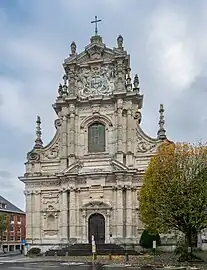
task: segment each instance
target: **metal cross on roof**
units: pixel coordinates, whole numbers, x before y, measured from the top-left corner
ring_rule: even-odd
[[[98,33],[98,24],[96,23],[103,21],[99,19],[97,19],[97,16],[95,16],[95,20],[93,21],[91,21],[91,23],[95,23],[95,35],[99,34]]]

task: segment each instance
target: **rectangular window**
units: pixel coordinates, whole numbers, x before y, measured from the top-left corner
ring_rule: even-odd
[[[10,233],[10,241],[13,241],[14,239],[14,234],[12,233]]]
[[[13,222],[14,222],[14,215],[10,215],[10,223]]]
[[[14,231],[14,224],[10,224],[10,228],[9,226],[10,232],[12,232]]]
[[[17,216],[17,222],[21,222],[21,216]]]

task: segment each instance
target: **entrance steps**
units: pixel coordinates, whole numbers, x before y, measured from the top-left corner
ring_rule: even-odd
[[[45,252],[45,256],[88,256],[92,255],[92,245],[90,244],[74,244],[66,247],[56,249],[52,249]],[[128,249],[126,250],[121,246],[114,244],[96,244],[96,254],[99,255],[110,255],[108,254],[115,255],[123,255],[127,252],[128,255],[138,255],[138,253],[133,249]]]

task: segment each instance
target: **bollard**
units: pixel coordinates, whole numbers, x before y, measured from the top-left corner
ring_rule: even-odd
[[[129,262],[129,256],[127,252],[125,252],[125,262]]]

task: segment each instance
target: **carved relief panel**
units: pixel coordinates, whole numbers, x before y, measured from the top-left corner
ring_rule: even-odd
[[[82,68],[79,72],[78,78],[77,81],[77,85],[78,93],[81,98],[85,98],[94,96],[99,95],[109,95],[113,93],[114,89],[114,72],[113,67],[108,65],[102,66],[97,65],[95,66],[88,67],[86,68]]]

